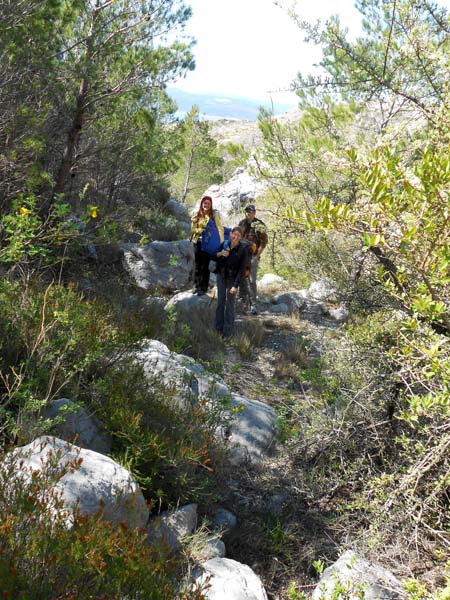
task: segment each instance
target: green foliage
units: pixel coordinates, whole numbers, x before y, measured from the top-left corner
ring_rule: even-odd
[[[118,345],[117,330],[112,325],[109,314],[101,304],[83,301],[73,288],[67,289],[55,284],[42,289],[35,284],[11,283],[4,279],[0,286],[0,302],[2,309],[0,320],[1,340],[0,345],[1,389],[1,411],[5,421],[3,434],[22,435],[21,428],[34,411],[51,399],[63,394],[77,393],[83,379],[106,350]]]
[[[406,591],[408,600],[450,600],[450,580],[447,575],[447,581],[445,586],[430,593],[430,591],[419,581],[415,579],[407,580],[405,584],[405,591]]]
[[[201,193],[213,183],[220,183],[222,179],[222,168],[224,162],[220,155],[216,140],[210,134],[210,124],[205,120],[201,120],[198,107],[194,106],[177,128],[177,132],[180,145],[179,154],[179,167],[176,173],[171,177],[171,186],[174,194],[183,202],[193,204]]]
[[[441,102],[445,102],[447,88],[446,71],[448,67],[448,10],[431,3],[418,3],[413,0],[389,1],[365,0],[357,2],[356,6],[362,17],[363,34],[350,42],[348,33],[341,25],[337,16],[332,17],[322,28],[319,23],[315,26],[301,20],[298,15],[292,15],[306,33],[307,40],[321,45],[323,52],[321,64],[327,74],[322,77],[300,76],[297,81],[297,90],[308,103],[322,93],[366,101],[376,99],[384,110],[384,115],[380,119],[382,127],[406,107],[419,109],[427,119],[432,117]]]
[[[68,205],[63,203],[55,203],[48,216],[44,218],[39,214],[36,197],[32,195],[21,195],[12,202],[11,209],[0,218],[0,229],[4,234],[2,247],[0,251],[0,263],[13,270],[18,268],[25,269],[41,268],[61,264],[70,250],[78,244],[80,237],[79,228],[74,221],[69,218],[70,209]],[[87,224],[95,213],[91,210],[83,222]]]
[[[145,597],[154,600],[167,600],[177,597],[176,562],[170,560],[158,546],[149,546],[146,531],[129,531],[124,523],[118,529],[101,519],[101,512],[86,517],[75,510],[72,528],[67,528],[66,513],[62,499],[55,486],[62,475],[55,467],[52,460],[45,462],[39,471],[29,472],[27,478],[18,478],[17,465],[7,456],[3,456],[0,477],[0,586],[4,596],[20,599],[46,600],[50,598],[87,600],[91,598],[119,597],[138,598]],[[76,462],[72,465],[67,465],[66,469],[76,469],[80,466]]]
[[[224,409],[215,400],[214,405],[206,402],[195,403],[191,397],[182,402],[178,399],[178,393],[157,379],[151,379],[144,375],[141,368],[125,360],[112,371],[96,379],[89,387],[89,396],[91,405],[113,435],[113,457],[133,474],[142,487],[151,507],[175,505],[179,502],[199,501],[208,497],[214,491],[213,462],[221,456],[214,438],[214,431]]]

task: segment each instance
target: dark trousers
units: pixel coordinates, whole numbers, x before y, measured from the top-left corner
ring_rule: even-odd
[[[208,268],[211,257],[210,254],[201,250],[201,242],[199,241],[194,245],[195,257],[194,284],[194,286],[198,292],[199,291],[207,292],[209,283],[210,275],[209,268]]]
[[[251,265],[250,272],[248,277],[242,280],[239,289],[239,296],[242,300],[250,305],[256,305],[257,295],[257,275],[258,271],[259,261],[254,255],[251,261]]]
[[[225,279],[221,274],[217,274],[217,284],[218,296],[215,323],[215,327],[218,331],[223,332],[224,337],[228,337],[234,334],[235,308],[235,302],[236,296],[231,294],[230,291],[234,283],[233,279]]]

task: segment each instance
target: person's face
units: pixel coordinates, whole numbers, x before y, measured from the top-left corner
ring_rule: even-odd
[[[232,231],[230,235],[231,245],[234,246],[235,246],[240,242],[241,238],[241,233],[238,231]]]
[[[203,211],[207,211],[211,210],[212,204],[211,200],[208,198],[204,199],[203,198],[201,205],[202,205],[202,209]]]
[[[256,211],[247,211],[246,215],[247,215],[246,217],[249,222],[252,222],[254,219],[256,215]]]

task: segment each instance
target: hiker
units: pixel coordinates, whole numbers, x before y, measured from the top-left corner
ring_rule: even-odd
[[[212,200],[211,196],[204,196],[201,200],[199,210],[192,218],[191,231],[191,240],[194,245],[195,259],[194,282],[194,288],[193,292],[201,296],[207,293],[209,284],[210,274],[208,266],[212,257],[209,253],[202,249],[202,235],[207,227],[210,220],[213,220],[221,243],[224,241],[224,231],[218,211],[213,209]]]
[[[239,222],[243,241],[246,241],[249,247],[249,251],[252,254],[249,275],[241,283],[240,295],[244,301],[250,305],[250,313],[256,316],[257,312],[256,302],[257,300],[257,272],[261,255],[267,244],[268,238],[266,225],[260,219],[256,218],[256,209],[254,205],[250,204],[245,208],[246,218]]]
[[[235,308],[235,303],[237,291],[245,271],[248,259],[248,250],[241,242],[241,231],[239,227],[235,227],[231,230],[229,244],[225,247],[223,243],[220,249],[216,256],[217,264],[217,279],[218,301],[215,319],[215,327],[218,333],[225,338],[231,337],[234,332]]]

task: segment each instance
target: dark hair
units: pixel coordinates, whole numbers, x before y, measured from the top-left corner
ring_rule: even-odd
[[[238,232],[242,235],[242,231],[240,227],[238,226],[236,226],[231,229],[231,233],[233,233],[237,231]]]

